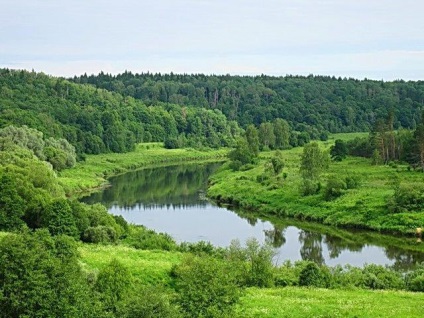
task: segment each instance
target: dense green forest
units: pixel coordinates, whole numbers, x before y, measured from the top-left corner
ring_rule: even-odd
[[[136,74],[126,72],[115,76],[102,73],[96,75],[73,77],[75,83],[86,83],[141,100],[147,104],[155,105],[159,102],[216,110],[220,110],[230,120],[236,120],[244,129],[250,124],[257,126],[265,122],[271,122],[277,118],[283,118],[288,121],[293,130],[301,132],[306,131],[315,139],[324,131],[333,133],[340,132],[369,131],[376,119],[386,117],[389,111],[393,110],[395,116],[394,127],[415,128],[415,124],[419,120],[424,102],[424,81],[408,82],[402,81],[386,82],[382,81],[349,79],[324,76],[296,76],[274,77],[262,75],[256,76],[205,75],[201,74],[156,74],[148,73]]]
[[[61,78],[56,78],[40,73],[2,69],[0,73],[0,128],[12,125],[20,127],[24,125],[42,132],[44,137],[63,138],[75,147],[76,152],[80,157],[84,154],[95,154],[107,152],[126,152],[134,149],[135,143],[141,142],[158,141],[165,142],[168,148],[189,147],[211,147],[215,148],[232,145],[235,136],[239,136],[240,130],[236,122],[230,121],[218,110],[184,107],[174,104],[159,104],[149,106],[133,98],[87,85],[76,84]]]

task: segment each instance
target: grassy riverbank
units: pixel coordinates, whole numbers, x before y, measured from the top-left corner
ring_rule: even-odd
[[[236,308],[236,317],[255,317],[259,318],[276,317],[418,317],[422,314],[417,309],[424,306],[424,299],[421,293],[414,293],[402,291],[377,291],[358,289],[347,290],[297,287],[276,288],[247,288],[243,293],[239,303]],[[134,282],[154,286],[161,285],[170,286],[173,282],[170,274],[172,266],[180,264],[184,256],[184,253],[155,250],[145,251],[123,246],[107,246],[84,244],[79,249],[81,256],[81,262],[85,270],[97,272],[101,270],[114,258],[118,259],[120,263],[130,270]]]
[[[424,175],[420,172],[410,171],[406,165],[377,166],[371,165],[370,160],[365,158],[350,157],[340,162],[331,162],[328,170],[321,178],[322,189],[318,194],[307,196],[302,196],[299,189],[302,181],[299,171],[301,148],[282,151],[285,164],[283,171],[279,176],[275,176],[266,171],[266,166],[269,162],[274,152],[261,152],[258,164],[246,171],[232,171],[226,163],[211,179],[211,185],[208,191],[208,196],[219,202],[241,207],[244,209],[278,217],[292,217],[304,220],[310,220],[330,225],[354,228],[369,229],[392,233],[413,234],[416,228],[424,226],[424,211],[397,213],[391,213],[387,205],[394,193],[394,183],[400,181],[400,184],[412,188],[421,187]],[[325,200],[324,191],[327,181],[331,177],[344,178],[348,177],[356,179],[359,185],[355,188],[343,191],[343,195],[332,200]],[[328,148],[333,142],[320,143],[323,148]]]
[[[116,154],[118,153],[94,155],[89,155],[84,162],[80,162],[73,168],[62,171],[59,175],[59,179],[67,194],[71,195],[83,192],[87,192],[103,186],[107,185],[107,178],[111,176],[146,167],[168,165],[175,163],[181,163],[189,161],[196,161],[203,162],[212,160],[214,161],[225,158],[228,151],[227,149],[212,150],[203,151],[191,149],[164,149],[162,143],[144,143],[137,146],[134,152]]]

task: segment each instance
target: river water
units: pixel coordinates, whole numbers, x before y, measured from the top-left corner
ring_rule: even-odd
[[[219,207],[206,199],[205,194],[208,176],[220,166],[216,164],[183,165],[139,170],[109,179],[112,185],[103,191],[82,199],[85,203],[103,203],[113,215],[121,215],[130,223],[143,225],[158,232],[168,233],[178,242],[186,242],[208,241],[217,246],[227,247],[233,239],[238,239],[242,244],[249,238],[254,238],[263,243],[271,243],[276,249],[276,262],[281,263],[287,260],[293,261],[306,259],[331,266],[344,265],[362,266],[367,263],[372,263],[391,266],[404,270],[411,268],[418,262],[424,261],[424,253],[415,251],[417,243],[415,238],[395,238],[368,232],[353,232],[292,220],[269,220],[244,212],[235,212],[223,207]]]

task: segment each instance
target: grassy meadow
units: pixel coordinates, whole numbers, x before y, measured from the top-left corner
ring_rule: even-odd
[[[259,162],[250,169],[243,171],[232,171],[226,163],[211,179],[208,195],[212,199],[244,209],[278,217],[292,217],[304,220],[314,221],[334,226],[367,229],[391,233],[414,234],[417,227],[424,227],[424,211],[397,213],[389,212],[388,203],[394,192],[394,183],[400,181],[401,185],[409,186],[413,188],[422,186],[424,176],[422,172],[410,170],[407,165],[398,164],[386,165],[372,165],[369,158],[349,157],[340,162],[330,162],[329,169],[321,175],[321,191],[314,195],[302,196],[300,190],[302,179],[299,172],[300,164],[300,156],[304,148],[299,147],[282,151],[285,164],[283,171],[277,176],[272,175],[266,168],[274,152],[262,152],[259,157]],[[327,180],[332,177],[343,179],[349,177],[358,181],[358,187],[347,190],[339,197],[328,201],[324,199],[323,193]],[[328,149],[333,144],[334,140],[319,143],[322,149]],[[342,139],[346,139],[355,135],[347,134],[341,134]],[[335,135],[333,139],[338,139],[340,135]]]
[[[424,296],[420,293],[412,293],[408,292],[356,290],[332,290],[316,288],[287,287],[285,288],[269,288],[265,289],[253,288],[249,288],[238,306],[238,314],[240,317],[253,318],[272,318],[276,317],[283,318],[326,317],[330,318],[343,317],[360,317],[403,318],[421,317],[424,306]]]

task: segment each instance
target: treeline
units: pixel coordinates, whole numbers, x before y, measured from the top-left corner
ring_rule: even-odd
[[[293,131],[308,132],[314,140],[319,138],[312,136],[318,132],[342,132],[369,131],[378,117],[385,117],[392,108],[394,115],[394,128],[414,128],[419,120],[424,102],[424,82],[400,81],[389,82],[340,78],[325,76],[295,76],[275,77],[262,75],[256,76],[205,75],[201,74],[159,74],[147,73],[135,74],[127,72],[115,76],[101,72],[97,75],[74,77],[73,81],[77,83],[86,83],[141,100],[147,104],[168,103],[208,109],[219,110],[230,120],[235,120],[245,129],[250,123],[258,127],[263,122],[271,122],[277,118],[282,118],[288,121]]]
[[[12,125],[18,127],[25,125],[42,132],[45,138],[65,139],[73,146],[80,157],[84,154],[95,154],[109,152],[125,152],[134,149],[134,144],[140,142],[161,141],[169,148],[184,147],[211,147],[215,148],[232,145],[235,137],[241,132],[236,121],[230,121],[218,110],[187,107],[174,104],[157,104],[148,106],[142,102],[131,97],[85,85],[76,84],[61,78],[50,77],[41,73],[0,69],[0,129]]]

